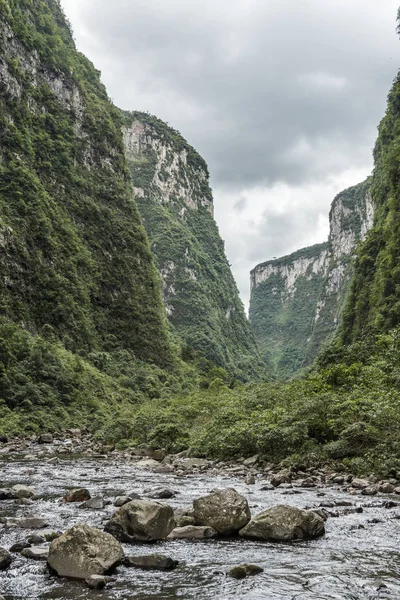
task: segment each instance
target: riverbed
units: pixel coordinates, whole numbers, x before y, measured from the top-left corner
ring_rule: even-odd
[[[6,488],[16,484],[25,484],[35,487],[37,499],[22,504],[13,500],[0,502],[0,517],[23,517],[31,515],[45,518],[51,528],[61,532],[78,523],[87,523],[101,529],[116,509],[113,505],[116,496],[134,492],[146,498],[145,491],[160,486],[170,488],[179,493],[173,499],[159,501],[174,507],[190,507],[194,498],[201,496],[216,488],[233,487],[247,498],[253,515],[276,504],[288,504],[303,508],[316,508],[323,504],[337,504],[330,511],[337,516],[327,518],[325,536],[314,541],[285,544],[257,542],[240,539],[193,541],[177,540],[152,544],[123,545],[126,555],[163,553],[179,561],[178,569],[167,572],[152,572],[122,567],[117,568],[117,581],[102,591],[91,591],[81,582],[68,581],[50,576],[45,563],[32,561],[15,554],[11,568],[0,573],[0,593],[8,600],[32,599],[55,600],[82,600],[95,597],[99,600],[168,600],[177,598],[198,600],[242,598],[248,600],[331,600],[335,599],[368,600],[400,597],[400,507],[396,507],[400,496],[380,494],[371,498],[345,491],[339,485],[319,486],[314,488],[264,489],[266,480],[258,476],[254,485],[246,485],[242,477],[221,473],[155,473],[124,461],[115,456],[91,458],[68,456],[58,459],[55,465],[38,458],[8,457],[3,455],[0,462],[0,487]],[[67,504],[61,500],[68,488],[87,487],[92,495],[111,501],[103,510],[81,509],[78,504]],[[242,563],[251,563],[263,568],[264,572],[240,582],[227,576],[229,568]],[[15,528],[5,529],[0,525],[0,547],[8,549],[16,542],[23,540],[32,532]],[[353,513],[352,508],[363,506],[363,512]]]

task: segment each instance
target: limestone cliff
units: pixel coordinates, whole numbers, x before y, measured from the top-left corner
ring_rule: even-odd
[[[254,338],[245,315],[224,249],[224,245],[213,217],[213,198],[209,183],[209,175],[206,163],[179,133],[158,119],[148,114],[136,112],[125,112],[123,134],[136,199],[162,280],[164,301],[170,322],[188,349],[194,349],[216,364],[225,367],[230,373],[245,379],[258,373],[261,365]]]
[[[333,201],[330,213],[330,233],[328,242],[299,250],[293,254],[258,265],[251,273],[251,289],[250,320],[263,356],[272,363],[277,377],[287,377],[313,361],[324,343],[334,332],[339,322],[352,274],[352,255],[357,244],[365,238],[373,219],[373,207],[370,191],[370,179],[340,193]]]

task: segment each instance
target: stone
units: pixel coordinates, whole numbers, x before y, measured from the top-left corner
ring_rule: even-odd
[[[13,491],[9,489],[0,489],[0,501],[5,500],[9,500],[16,499],[17,497]]]
[[[242,564],[244,565],[239,565],[232,568],[228,573],[229,576],[236,579],[243,579],[247,577],[256,575],[262,573],[264,569],[256,565],[246,564]]]
[[[184,527],[190,525],[195,525],[194,513],[192,509],[178,508],[174,510],[174,516],[176,527]]]
[[[246,527],[240,530],[239,534],[241,537],[257,539],[268,541],[277,541],[286,542],[296,540],[300,540],[313,539],[321,536],[325,533],[324,522],[322,518],[314,512],[300,509],[296,507],[285,505],[278,505],[263,512],[255,516]]]
[[[31,545],[40,544],[45,542],[46,541],[44,536],[41,535],[36,533],[29,536],[28,535],[27,542]]]
[[[10,549],[10,552],[17,553],[21,553],[23,549],[28,548],[30,547],[30,543],[26,541],[16,542]]]
[[[26,517],[24,518],[7,518],[5,523],[7,528],[16,527],[23,529],[43,529],[49,526],[48,521],[42,518],[38,517]]]
[[[38,439],[38,443],[41,444],[49,444],[53,443],[53,436],[49,433],[44,433],[46,434],[41,434]]]
[[[361,494],[364,495],[370,496],[375,495],[377,494],[378,490],[377,486],[373,485],[365,487],[361,490]]]
[[[166,539],[171,531],[175,528],[174,514],[171,507],[160,503],[143,500],[134,500],[119,508],[105,527],[105,531],[110,533],[119,540],[125,542],[148,542]]]
[[[387,482],[386,482],[379,486],[379,492],[384,493],[390,494],[394,493],[395,489],[395,488],[391,483]]]
[[[147,469],[151,470],[158,469],[160,466],[159,462],[153,459],[144,459],[136,463],[136,467],[142,469]]]
[[[85,580],[86,585],[87,584],[90,589],[100,590],[105,588],[108,583],[115,582],[117,578],[99,575],[93,575],[91,576]]]
[[[121,507],[130,502],[133,498],[130,496],[120,496],[116,497],[114,504],[115,507]]]
[[[11,565],[12,560],[12,556],[6,549],[2,548],[0,548],[0,571],[5,570]]]
[[[32,547],[26,548],[21,551],[21,555],[26,558],[37,560],[47,561],[49,553],[49,548],[47,547],[33,546]]]
[[[103,575],[123,560],[124,554],[121,544],[112,536],[88,525],[75,525],[51,543],[49,551],[48,564],[59,576],[77,579],[86,579],[94,575]]]
[[[258,455],[254,455],[254,456],[248,458],[243,461],[243,464],[246,466],[253,466],[258,463],[259,457]]]
[[[254,485],[256,482],[255,477],[252,475],[248,475],[245,479],[245,484],[248,485]]]
[[[291,482],[291,477],[288,471],[283,471],[279,473],[272,477],[270,482],[273,487],[278,487],[283,484],[290,484]]]
[[[175,497],[177,494],[177,492],[168,488],[158,488],[146,494],[148,498],[155,499],[169,499]]]
[[[199,526],[190,525],[182,527],[178,527],[172,530],[167,539],[209,539],[217,537],[217,532],[213,528],[205,526]]]
[[[204,467],[208,466],[208,461],[204,459],[198,458],[186,458],[184,459],[179,461],[178,466],[187,470],[189,470],[195,467]]]
[[[32,487],[24,485],[21,485],[17,484],[19,485],[14,485],[11,489],[15,496],[16,497],[21,499],[22,498],[28,498],[26,499],[33,498],[35,495],[35,491]]]
[[[95,497],[86,501],[79,505],[79,508],[84,509],[88,509],[99,510],[104,509],[105,505],[105,503],[103,499],[99,497]]]
[[[8,437],[4,435],[0,435],[0,443],[4,444],[8,443]]]
[[[370,483],[368,480],[360,479],[356,478],[352,480],[351,485],[353,488],[357,489],[361,489],[361,490],[366,488],[369,487]]]
[[[84,502],[91,499],[91,496],[89,491],[85,488],[77,488],[71,490],[66,493],[64,497],[64,501],[68,503],[79,502]]]
[[[233,488],[228,488],[215,491],[208,495],[194,500],[193,503],[195,523],[199,525],[211,527],[216,530],[218,534],[225,535],[234,534],[245,526],[251,520],[251,515],[248,503],[245,497],[241,495]]]
[[[153,555],[139,556],[132,556],[127,558],[126,562],[126,566],[134,567],[142,569],[155,570],[170,570],[174,569],[179,565],[179,561],[173,559],[165,555],[159,554],[151,554]]]

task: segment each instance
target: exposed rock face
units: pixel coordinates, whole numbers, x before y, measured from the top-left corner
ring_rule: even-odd
[[[279,505],[263,512],[253,517],[249,524],[239,532],[240,536],[244,537],[269,541],[279,541],[284,542],[296,540],[314,539],[323,535],[325,531],[323,519],[314,512],[302,510],[295,507],[283,505]]]
[[[191,348],[201,352],[210,360],[243,379],[259,372],[260,362],[253,335],[249,327],[224,250],[224,245],[213,217],[213,197],[209,182],[209,175],[206,163],[179,133],[158,119],[147,114],[135,112],[123,113],[124,121],[123,133],[128,161],[131,170],[134,193],[151,245],[158,269],[162,278],[163,296],[169,320],[173,324],[182,340]]]
[[[136,542],[134,541],[148,542],[166,539],[169,534],[175,526],[175,522],[173,517],[174,513],[171,507],[159,503],[142,500],[135,500],[123,505],[119,510],[115,512],[112,518],[105,526],[105,530],[121,541],[128,542]]]
[[[93,575],[103,575],[120,562],[125,557],[121,544],[112,536],[87,525],[76,525],[52,542],[49,550],[48,563],[53,570],[60,576],[78,579],[86,579]]]
[[[328,242],[300,250],[290,255],[258,265],[251,273],[251,289],[250,320],[263,356],[272,365],[277,376],[285,378],[312,362],[325,342],[337,329],[353,271],[352,256],[358,243],[364,239],[372,224],[374,211],[370,191],[370,179],[341,193],[334,199],[330,213],[330,233]]]
[[[251,515],[247,500],[231,487],[226,489],[219,490],[193,501],[194,515],[195,521],[197,525],[206,526],[212,528],[218,533],[224,535],[232,534],[238,531],[250,521]]]

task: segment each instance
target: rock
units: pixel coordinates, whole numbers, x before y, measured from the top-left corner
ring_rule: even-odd
[[[172,530],[167,539],[208,539],[213,538],[217,536],[217,532],[213,528],[205,526],[199,526],[190,525],[182,527],[178,527]]]
[[[362,495],[372,496],[377,494],[378,490],[377,486],[373,485],[372,486],[368,486],[362,489],[361,492]]]
[[[79,508],[84,509],[88,509],[99,510],[104,509],[105,505],[105,503],[103,499],[99,497],[95,497],[86,501],[79,505]]]
[[[167,499],[175,497],[177,494],[177,492],[168,488],[158,488],[146,494],[148,498],[155,499]]]
[[[345,480],[344,476],[339,475],[334,477],[333,477],[331,481],[336,484],[343,485],[345,481]]]
[[[0,443],[4,444],[8,443],[8,437],[4,435],[0,435]]]
[[[388,482],[386,482],[379,486],[379,492],[384,493],[390,494],[394,493],[395,489],[395,487],[391,484]]]
[[[184,527],[190,525],[195,525],[194,513],[192,509],[178,508],[174,510],[174,516],[176,527]]]
[[[265,540],[266,541],[287,541],[309,539],[313,539],[323,535],[325,533],[324,522],[322,518],[314,512],[303,510],[287,505],[278,505],[263,512],[255,516],[246,527],[240,530],[239,535],[243,537]]]
[[[121,541],[128,542],[133,542],[137,541],[148,542],[166,539],[169,534],[175,526],[172,508],[157,502],[153,502],[142,500],[134,500],[120,507],[114,514],[112,518],[105,526],[105,530]]]
[[[11,565],[12,560],[12,556],[6,549],[2,548],[0,548],[0,571],[5,570]]]
[[[92,576],[86,579],[85,582],[91,590],[92,589],[99,590],[104,589],[107,584],[116,581],[116,578],[99,575],[92,575]]]
[[[195,467],[204,467],[208,466],[208,461],[204,459],[198,458],[186,458],[184,459],[179,461],[178,466],[187,470],[189,470]]]
[[[244,565],[239,565],[232,568],[228,573],[229,576],[236,579],[241,579],[245,578],[249,576],[253,576],[263,572],[265,570],[259,566],[248,564],[242,564]]]
[[[248,475],[245,479],[245,484],[248,485],[254,485],[256,483],[255,478],[253,475]]]
[[[243,465],[248,466],[253,466],[258,462],[259,458],[258,454],[248,458],[243,461]]]
[[[361,489],[361,490],[366,488],[369,487],[370,483],[369,481],[362,479],[360,479],[356,478],[352,480],[351,485],[353,488],[357,489]]]
[[[291,482],[291,478],[288,472],[286,471],[282,471],[284,472],[279,473],[271,478],[270,482],[273,487],[278,487],[283,484],[290,484]]]
[[[228,488],[215,491],[208,495],[197,499],[193,501],[195,524],[199,525],[211,527],[216,530],[218,534],[227,535],[232,534],[240,530],[250,521],[251,515],[247,500],[233,488]]]
[[[46,434],[41,434],[38,439],[38,443],[41,444],[49,444],[53,443],[53,436],[49,433],[44,433]]]
[[[311,478],[305,478],[307,479],[300,480],[298,483],[299,486],[305,488],[311,488],[316,487],[316,485],[315,481]]]
[[[14,527],[18,527],[22,529],[42,529],[49,526],[48,521],[39,517],[26,517],[24,518],[7,518],[5,523],[8,528]]]
[[[35,495],[35,491],[32,487],[24,485],[15,485],[11,488],[16,498],[33,498]]]
[[[151,470],[158,469],[160,466],[159,462],[153,459],[145,459],[136,463],[136,467],[142,469],[147,469]]]
[[[64,497],[64,501],[68,503],[79,502],[84,502],[91,499],[91,496],[89,491],[85,488],[77,488],[71,490],[66,493]]]
[[[32,547],[26,548],[21,551],[21,555],[25,557],[30,559],[47,561],[49,553],[49,548],[47,547],[34,546]]]
[[[0,501],[5,500],[7,500],[16,499],[17,497],[13,491],[8,489],[0,489]]]
[[[60,576],[78,579],[86,579],[94,575],[102,575],[123,560],[124,554],[122,547],[118,541],[112,536],[88,525],[76,525],[51,543],[49,552],[48,563],[53,570]]]
[[[21,553],[23,549],[28,548],[30,547],[30,543],[26,541],[16,542],[10,549],[10,552],[17,553]]]
[[[45,542],[45,537],[39,534],[33,534],[29,536],[28,535],[27,541],[30,545],[41,544]]]
[[[133,498],[130,496],[120,496],[116,497],[114,504],[115,507],[121,507],[130,502]]]
[[[132,556],[127,558],[126,562],[126,566],[134,567],[143,569],[156,570],[170,570],[174,569],[178,566],[179,562],[167,556],[160,554],[151,554],[153,555],[141,556]]]

